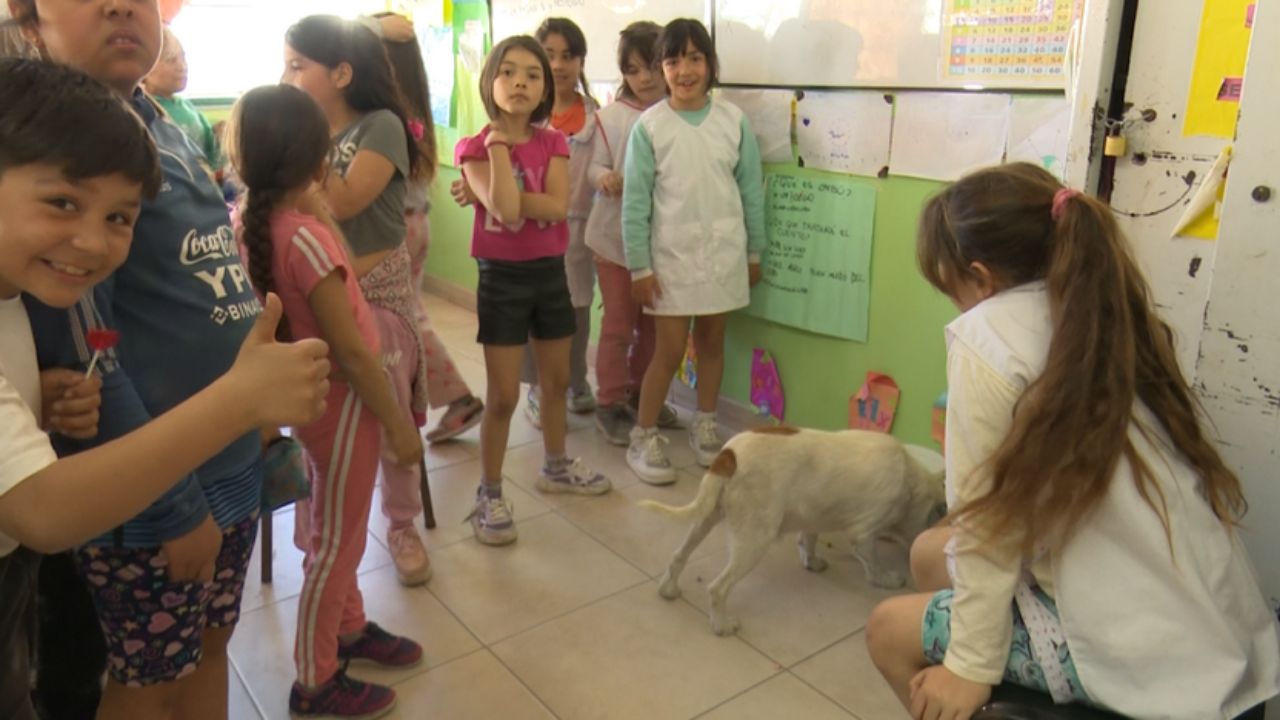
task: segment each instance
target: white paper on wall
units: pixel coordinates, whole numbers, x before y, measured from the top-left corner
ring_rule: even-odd
[[[893,111],[892,96],[881,92],[867,91],[838,92],[806,91],[796,107],[796,133],[798,153],[804,167],[875,177],[889,164]]]
[[[1010,95],[1003,94],[941,92],[903,92],[897,94],[890,165],[891,174],[950,181],[955,180],[968,172],[1002,162],[1008,137],[1010,112]]]

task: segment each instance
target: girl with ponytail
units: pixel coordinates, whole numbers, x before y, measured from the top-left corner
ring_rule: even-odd
[[[424,455],[421,439],[409,416],[402,411],[382,366],[377,324],[359,286],[341,234],[316,195],[315,185],[325,177],[330,144],[329,123],[316,103],[301,90],[282,85],[257,88],[245,94],[234,107],[227,134],[232,164],[245,188],[236,231],[254,288],[260,295],[279,294],[292,337],[321,337],[329,343],[335,370],[322,419],[293,431],[305,447],[313,473],[313,493],[305,511],[310,513],[295,656],[299,678],[290,696],[290,711],[296,716],[364,717],[390,708],[396,698],[392,689],[348,678],[338,660],[362,659],[401,667],[421,660],[421,648],[411,640],[395,637],[364,618],[356,572],[364,551],[371,501],[385,433],[385,454],[402,467],[415,467]]]
[[[1274,620],[1261,594],[1237,530],[1246,506],[1241,487],[1206,433],[1196,401],[1176,361],[1172,333],[1155,311],[1146,282],[1107,206],[1062,185],[1044,169],[1019,162],[975,172],[949,187],[925,205],[919,231],[918,260],[922,274],[963,312],[947,329],[949,402],[946,433],[949,524],[923,534],[912,548],[912,568],[920,594],[882,602],[869,620],[868,643],[874,662],[915,717],[970,718],[1002,680],[1052,694],[1054,701],[1091,703],[1135,718],[1234,718],[1280,691],[1280,652]]]

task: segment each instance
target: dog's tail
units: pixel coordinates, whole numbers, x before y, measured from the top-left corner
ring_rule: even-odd
[[[660,512],[671,517],[682,520],[702,520],[713,512],[718,502],[725,481],[732,477],[737,470],[736,457],[732,448],[725,448],[716,457],[703,477],[697,495],[691,503],[682,507],[675,507],[649,500],[640,501],[639,506]]]

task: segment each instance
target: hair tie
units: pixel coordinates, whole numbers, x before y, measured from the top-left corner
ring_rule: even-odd
[[[423,138],[425,130],[425,127],[424,123],[416,119],[411,119],[406,124],[408,129],[415,140],[420,142]]]
[[[1055,222],[1060,220],[1065,209],[1067,202],[1071,199],[1080,195],[1080,192],[1071,188],[1063,187],[1055,192],[1052,203],[1051,212],[1051,218]]]

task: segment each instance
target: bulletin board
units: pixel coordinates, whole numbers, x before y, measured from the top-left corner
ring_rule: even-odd
[[[715,36],[724,83],[769,86],[923,88],[966,88],[1062,90],[1066,87],[1066,66],[1075,23],[1083,10],[1083,0],[809,0],[798,3],[715,0]]]

